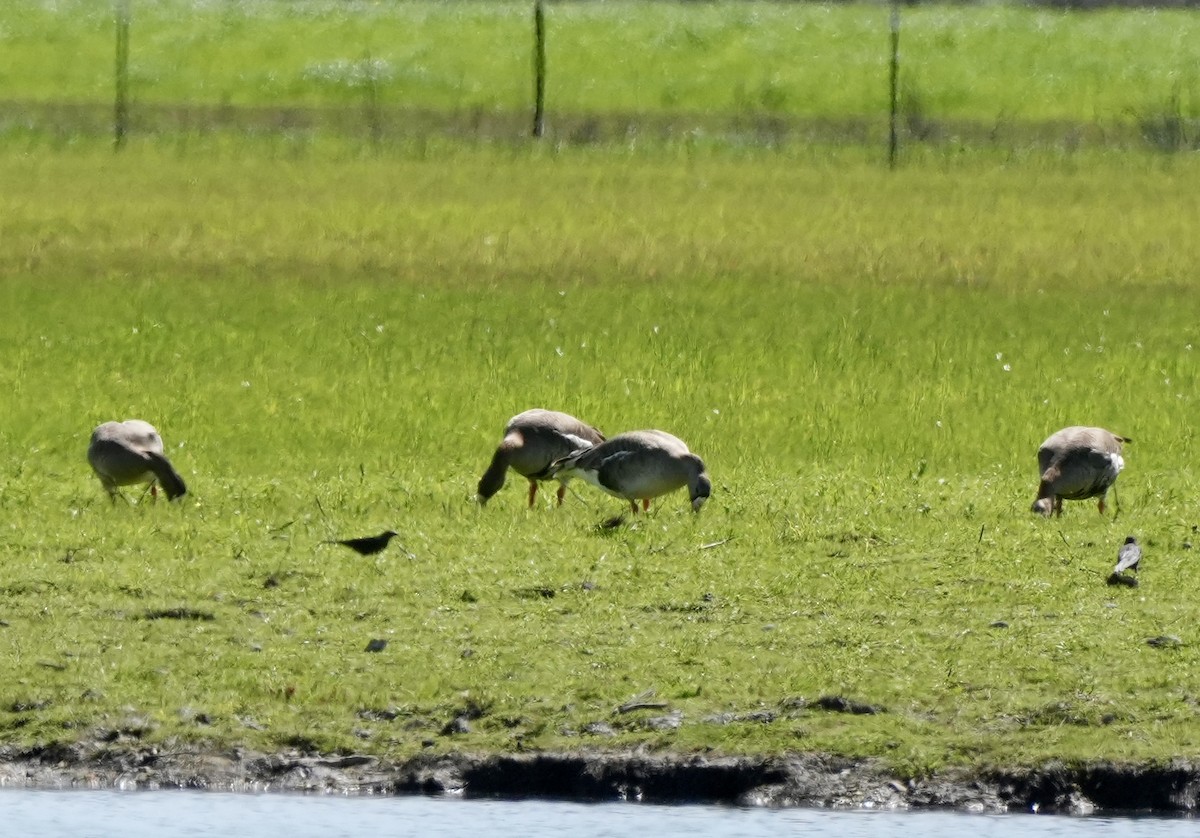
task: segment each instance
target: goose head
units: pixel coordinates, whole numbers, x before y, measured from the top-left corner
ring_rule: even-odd
[[[712,489],[712,482],[706,472],[701,472],[694,479],[689,486],[689,493],[693,512],[698,512],[711,495]]]

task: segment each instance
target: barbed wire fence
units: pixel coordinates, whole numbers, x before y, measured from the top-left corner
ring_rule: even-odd
[[[118,152],[124,147],[130,130],[130,37],[132,17],[130,0],[114,0],[115,64],[113,146]],[[532,76],[533,84],[531,137],[538,139],[545,137],[547,77],[546,44],[547,36],[545,0],[534,0],[532,8]],[[890,26],[888,158],[889,167],[895,168],[898,152],[899,84],[899,53],[900,9],[899,0],[890,0]],[[378,147],[383,141],[383,122],[381,115],[379,67],[367,50],[362,63],[363,72],[361,82],[368,133],[372,145]]]
[[[883,0],[888,18],[888,42],[880,45],[886,70],[880,73],[880,86],[886,89],[886,158],[889,169],[897,166],[904,136],[914,142],[931,142],[937,134],[936,123],[914,91],[907,91],[903,82],[900,46],[903,4],[913,0]],[[131,33],[137,32],[131,0],[112,0],[115,46],[114,91],[112,126],[113,149],[120,151],[135,128],[131,74]],[[1152,112],[1133,115],[1139,134],[1150,147],[1169,152],[1200,147],[1200,122],[1186,117],[1177,88],[1165,105]],[[545,0],[531,0],[531,90],[529,134],[535,141],[547,137],[547,98],[550,88],[546,46],[551,35]],[[378,150],[384,143],[387,130],[381,89],[389,69],[367,50],[357,67],[341,68],[350,75],[361,97],[360,105],[369,143]],[[787,130],[786,118],[773,115],[760,117],[757,127],[771,141]],[[880,130],[861,125],[844,125],[841,139],[858,143],[878,135]],[[1089,8],[1102,0],[1047,0],[1046,5],[1058,8]],[[598,139],[594,121],[586,121],[574,132],[575,139],[586,141]],[[1167,0],[1168,4],[1193,6],[1200,0]],[[655,115],[643,114],[633,118],[652,125]],[[453,131],[453,116],[442,118],[441,126]],[[438,131],[439,121],[431,118],[429,131]],[[185,120],[190,119],[187,105],[180,108]],[[482,119],[476,114],[473,127],[478,131]],[[281,117],[282,125],[290,125],[294,117]]]

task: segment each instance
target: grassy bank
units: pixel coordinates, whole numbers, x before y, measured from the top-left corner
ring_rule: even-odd
[[[981,161],[917,163],[889,178],[862,161],[747,155],[443,148],[422,158],[280,157],[266,143],[186,157],[140,145],[120,157],[85,151],[0,156],[0,304],[10,313],[0,339],[5,420],[0,424],[0,730],[10,743],[41,743],[102,735],[186,747],[243,743],[268,750],[296,744],[401,756],[421,750],[649,746],[745,753],[809,750],[883,756],[903,769],[1080,758],[1155,760],[1200,750],[1193,609],[1196,472],[1191,463],[1200,329],[1193,314],[1197,164],[1122,156],[997,166]],[[699,517],[673,496],[633,526],[601,534],[592,526],[620,505],[582,485],[564,508],[526,510],[516,482],[480,511],[470,497],[508,416],[536,404],[572,411],[610,432],[657,425],[681,435],[710,465],[716,492]],[[1052,430],[1069,423],[1100,423],[1132,437],[1117,523],[1075,503],[1060,522],[1031,519],[1036,445]],[[109,504],[82,456],[94,424],[133,415],[155,421],[192,490],[181,504]],[[1126,533],[1147,544],[1141,587],[1112,590],[1103,580]],[[391,527],[402,535],[387,553],[366,560],[320,541]],[[835,695],[881,711],[857,716],[817,701]],[[651,708],[618,714],[615,708],[652,690]],[[1156,649],[1145,640],[1166,634],[1183,645]],[[464,715],[469,732],[443,730]]]
[[[231,121],[259,124],[262,109],[335,111],[328,123],[344,129],[349,118],[338,108],[366,109],[393,136],[415,122],[436,126],[438,114],[472,114],[466,129],[509,115],[524,130],[531,100],[531,4],[510,2],[426,3],[263,2],[233,3],[133,1],[130,82],[135,124],[175,119],[172,130],[198,131]],[[882,120],[887,110],[887,8],[870,5],[623,3],[550,5],[548,16],[548,100],[551,130],[569,123],[583,137],[615,115],[667,120],[684,131],[696,123],[749,115],[808,121]],[[1116,127],[1137,124],[1161,141],[1194,142],[1200,50],[1196,19],[1186,11],[1109,11],[1081,14],[991,5],[906,8],[903,15],[901,94],[906,129],[923,140],[940,133],[939,123],[972,124],[1000,136],[1029,124]],[[0,78],[9,131],[49,121],[64,131],[109,118],[113,87],[114,24],[109,4],[74,0],[56,3],[25,3],[8,15],[0,35]],[[270,123],[275,130],[295,129],[295,113]]]

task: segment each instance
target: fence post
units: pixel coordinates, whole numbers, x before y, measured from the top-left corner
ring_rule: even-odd
[[[894,169],[896,165],[898,142],[897,132],[898,112],[899,47],[900,27],[900,15],[899,0],[892,0],[890,11],[890,54],[889,77],[889,143],[888,154],[889,168]]]
[[[378,151],[382,144],[383,130],[378,74],[378,67],[369,48],[364,55],[364,107],[372,148]]]
[[[544,4],[543,0],[535,0],[534,9],[534,91],[535,97],[532,132],[534,138],[543,137],[544,127],[545,63],[545,27]]]
[[[129,78],[128,73],[130,22],[129,0],[116,0],[115,5],[116,41],[115,68],[114,137],[114,150],[119,151],[123,146],[128,127],[128,90]]]

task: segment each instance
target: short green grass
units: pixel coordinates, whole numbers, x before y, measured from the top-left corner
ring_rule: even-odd
[[[1127,155],[913,161],[892,175],[864,160],[769,152],[446,147],[364,160],[315,150],[293,157],[266,140],[186,154],[138,142],[119,157],[85,148],[0,154],[0,358],[0,533],[0,736],[19,745],[101,736],[179,747],[298,745],[401,757],[422,750],[647,746],[747,754],[809,750],[884,757],[900,770],[1082,759],[1158,760],[1200,752],[1200,640],[1194,630],[1197,358],[1200,336],[1194,305],[1198,163]],[[616,532],[593,528],[621,504],[580,484],[563,508],[525,509],[523,481],[514,480],[483,510],[470,499],[507,417],[537,404],[570,411],[612,433],[645,426],[674,431],[708,461],[715,496],[698,516],[678,494]],[[1054,522],[1031,517],[1037,444],[1051,431],[1071,423],[1102,424],[1131,437],[1116,521],[1079,502]],[[181,503],[109,503],[83,457],[94,424],[135,415],[155,422],[192,490]],[[1141,587],[1110,589],[1103,581],[1126,533],[1147,545]],[[385,554],[365,559],[321,541],[392,527],[401,536]],[[828,694],[883,709],[862,717],[814,708]],[[649,691],[665,708],[616,714],[617,706]],[[444,725],[469,710],[471,732],[443,735]],[[679,729],[658,729],[648,720],[679,710]],[[1146,645],[1161,634],[1180,638],[1177,649]]]

